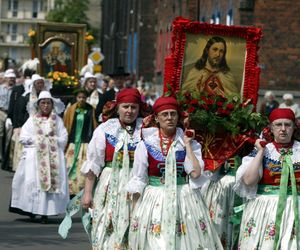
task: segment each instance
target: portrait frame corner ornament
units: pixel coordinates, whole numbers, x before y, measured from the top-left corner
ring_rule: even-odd
[[[235,39],[235,38],[240,39],[245,42],[245,54],[242,78],[240,82],[241,87],[240,92],[243,98],[252,100],[250,101],[256,106],[258,98],[258,94],[260,70],[258,63],[258,58],[259,42],[262,37],[262,32],[261,28],[245,26],[228,26],[220,24],[210,24],[202,22],[189,20],[181,17],[176,17],[172,23],[171,48],[171,53],[165,59],[164,85],[163,89],[164,93],[170,90],[177,92],[181,91],[183,68],[184,68],[185,50],[188,44],[188,36],[190,35],[211,37],[212,36],[217,36]]]

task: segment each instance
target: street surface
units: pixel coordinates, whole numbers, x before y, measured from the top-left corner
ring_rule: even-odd
[[[13,173],[1,170],[0,168],[0,193],[1,197],[0,208],[0,250],[76,250],[89,250],[91,247],[87,236],[82,226],[80,217],[77,214],[73,220],[73,224],[67,239],[62,239],[60,235],[57,233],[59,224],[63,219],[63,215],[59,216],[53,216],[49,217],[49,224],[41,224],[39,215],[32,223],[28,217],[7,212],[11,195],[11,184],[13,176]]]

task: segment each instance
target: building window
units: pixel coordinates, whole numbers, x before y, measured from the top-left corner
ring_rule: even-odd
[[[44,2],[45,1],[41,0],[39,2],[39,11],[44,11]]]
[[[18,0],[9,0],[8,8],[11,12],[12,10],[12,15],[13,17],[17,17],[18,13]]]
[[[233,25],[233,12],[231,8],[228,12],[228,13],[226,17],[226,25]]]
[[[17,24],[11,24],[11,33],[10,31],[11,35],[11,40],[13,41],[17,41]]]
[[[32,0],[32,18],[37,18],[38,12],[38,0]]]

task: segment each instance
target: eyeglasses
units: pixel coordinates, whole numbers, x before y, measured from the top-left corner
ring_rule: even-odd
[[[169,116],[173,119],[177,117],[178,115],[177,111],[173,111],[169,112],[163,112],[157,115],[159,116],[163,118],[163,119],[167,119]]]
[[[272,126],[276,129],[278,130],[284,128],[289,129],[293,127],[293,123],[289,122],[286,122],[282,123],[272,123]]]

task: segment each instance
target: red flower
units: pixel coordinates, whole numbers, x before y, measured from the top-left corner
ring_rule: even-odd
[[[221,108],[218,108],[217,112],[221,115],[223,116],[227,116],[231,113],[229,111]]]
[[[193,105],[198,105],[198,100],[194,99],[190,101],[190,104]]]
[[[234,108],[234,104],[232,103],[228,103],[226,107],[228,110],[233,110]]]
[[[214,100],[210,99],[206,99],[205,101],[207,105],[213,105],[214,104]]]
[[[202,104],[201,106],[200,104],[200,108],[205,110],[208,111],[209,109],[209,108],[206,104]]]
[[[184,94],[185,98],[189,99],[191,96],[190,92],[185,92]]]
[[[201,96],[200,99],[206,102],[207,98],[205,96]]]
[[[218,107],[222,107],[223,106],[223,102],[219,101],[216,103]]]
[[[189,113],[193,113],[196,109],[196,108],[192,106],[188,108],[187,112]]]

